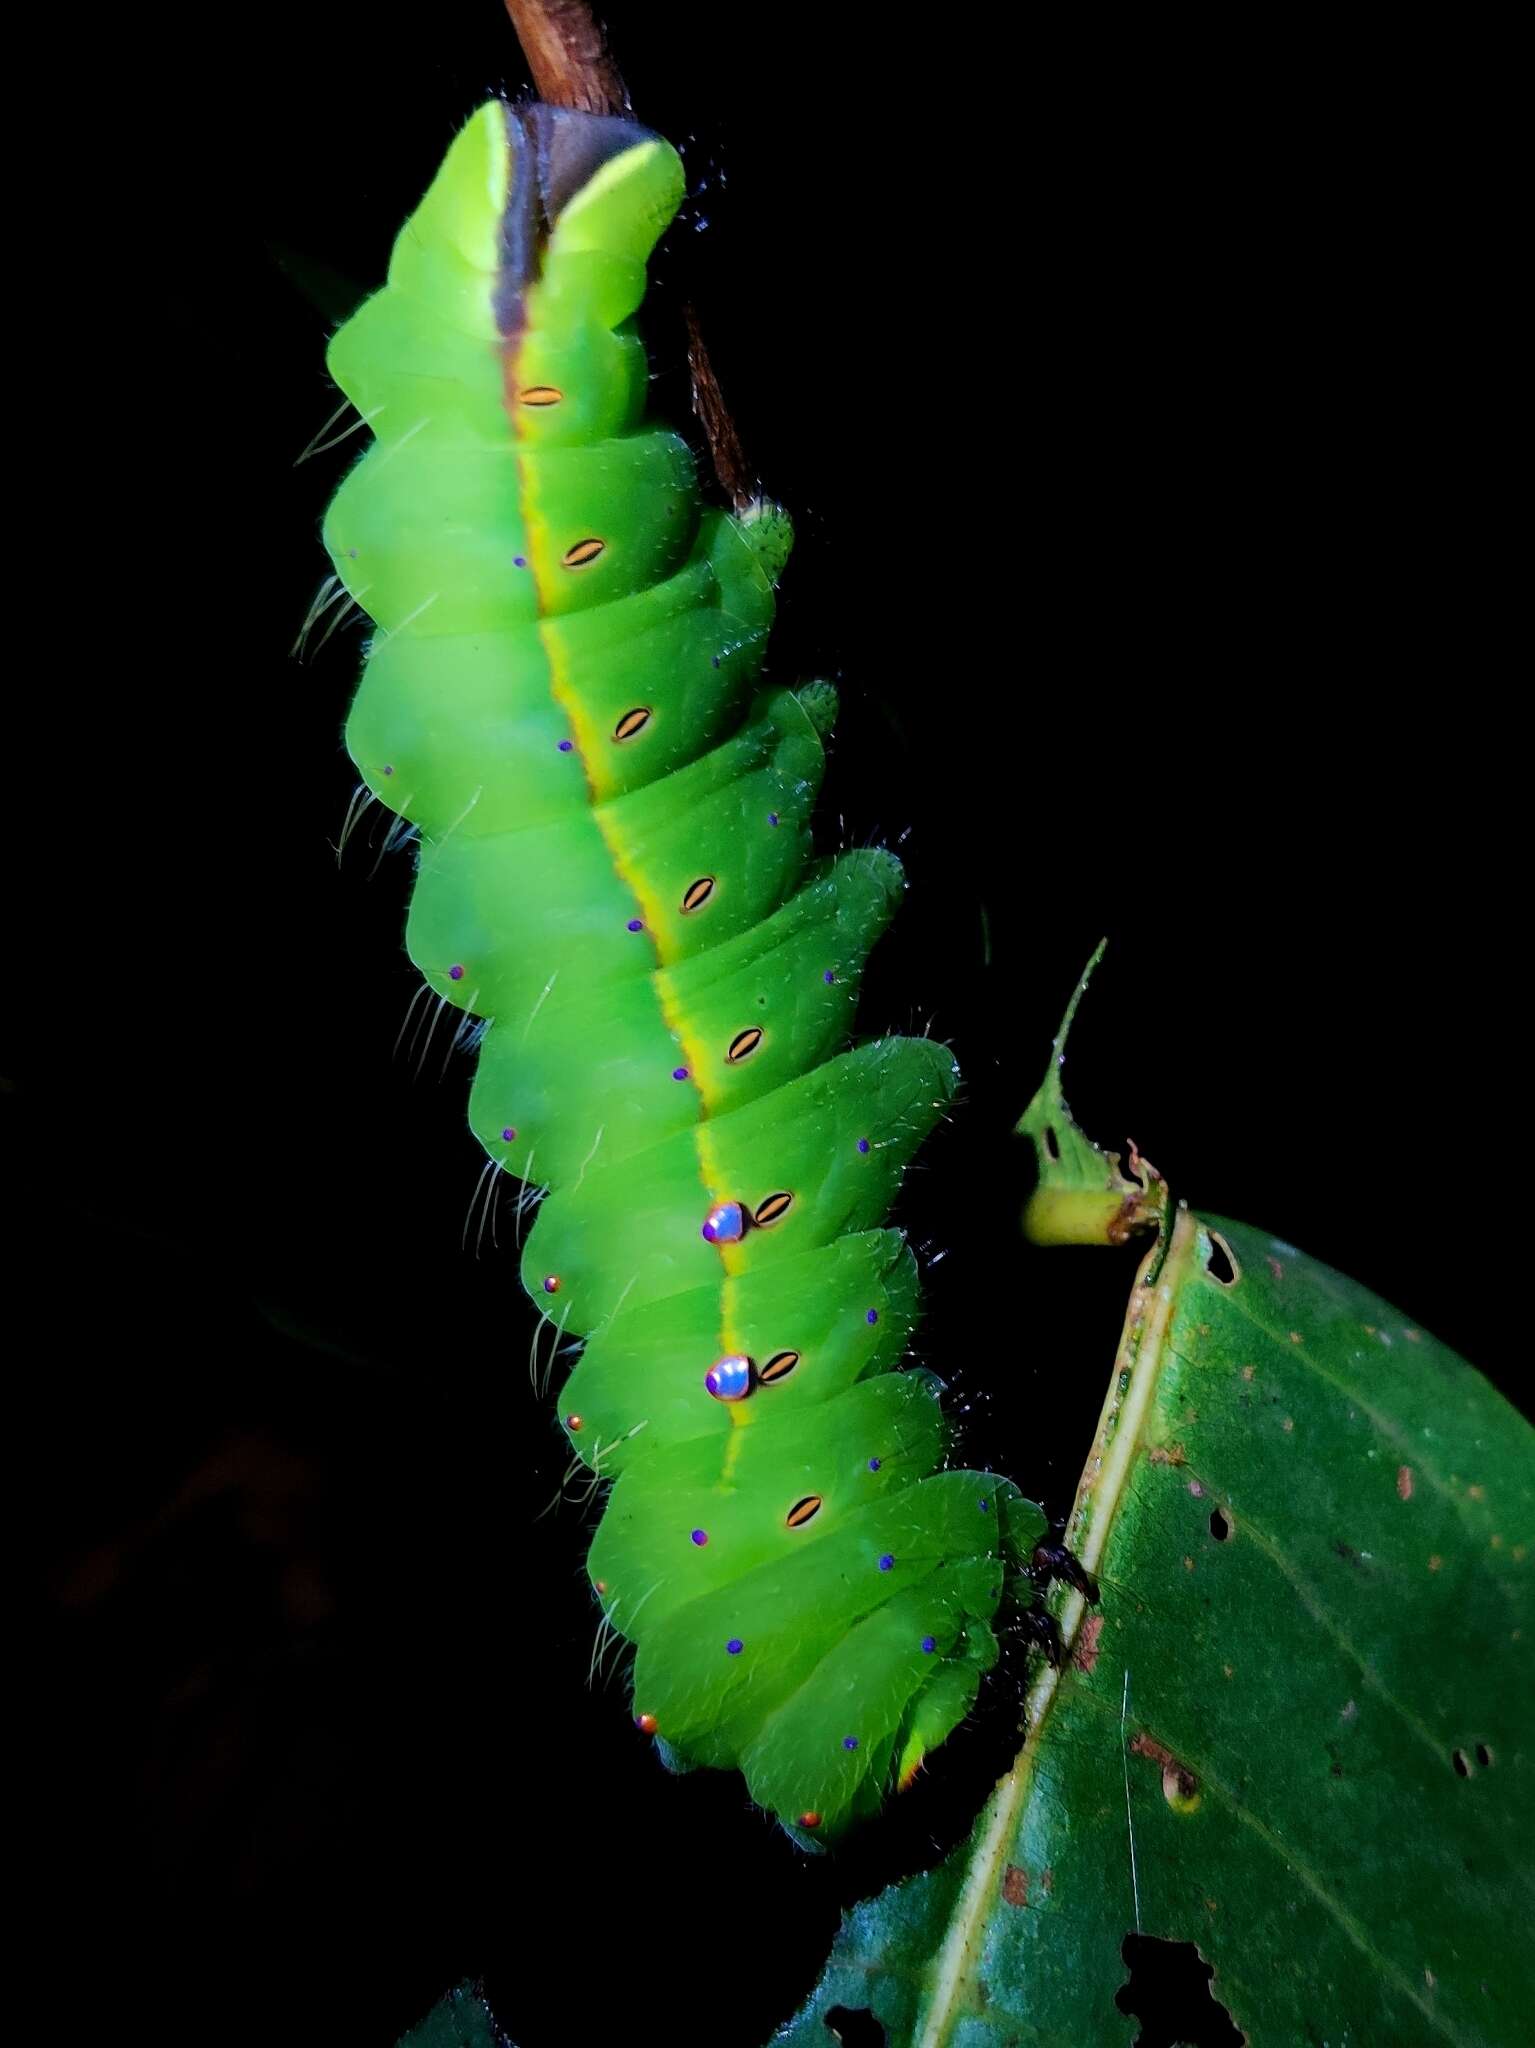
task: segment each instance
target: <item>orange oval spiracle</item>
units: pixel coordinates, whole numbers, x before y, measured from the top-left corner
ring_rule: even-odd
[[[681,909],[683,913],[691,913],[702,907],[714,893],[716,879],[712,876],[703,876],[690,883],[681,900]]]
[[[759,1227],[768,1227],[780,1220],[787,1213],[794,1199],[791,1192],[779,1191],[767,1197],[757,1208],[754,1215],[754,1222]]]
[[[560,403],[564,395],[559,388],[549,385],[539,385],[524,389],[520,394],[521,402],[526,406],[538,408],[551,406]]]
[[[604,552],[607,543],[596,537],[588,537],[573,544],[563,556],[563,565],[568,569],[580,568],[588,565]]]
[[[771,1355],[759,1370],[758,1378],[761,1383],[770,1385],[788,1376],[800,1362],[800,1352],[793,1350],[781,1350]]]
[[[652,716],[651,707],[635,707],[624,714],[615,727],[613,737],[615,741],[621,743],[633,738],[648,724]]]
[[[750,1027],[737,1034],[731,1041],[726,1054],[727,1061],[733,1064],[741,1062],[750,1056],[762,1044],[764,1033],[760,1027]]]
[[[821,1496],[812,1494],[800,1498],[790,1509],[785,1518],[786,1526],[790,1528],[804,1527],[819,1512],[823,1504]]]

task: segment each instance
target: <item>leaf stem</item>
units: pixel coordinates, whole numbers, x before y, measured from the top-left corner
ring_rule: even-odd
[[[1098,1429],[1079,1484],[1071,1520],[1072,1546],[1087,1572],[1097,1572],[1155,1392],[1161,1350],[1170,1324],[1180,1275],[1194,1253],[1199,1229],[1191,1212],[1180,1207],[1170,1237],[1153,1245],[1139,1267]],[[1087,1604],[1080,1592],[1070,1588],[1056,1613],[1068,1654],[1059,1668],[1046,1665],[1028,1694],[1025,1712],[1029,1732],[1013,1767],[997,1785],[979,1821],[968,1873],[933,1965],[928,1996],[919,2018],[914,2048],[946,2048],[969,2004],[973,1971],[1028,1792],[1047,1717],[1075,1645]]]

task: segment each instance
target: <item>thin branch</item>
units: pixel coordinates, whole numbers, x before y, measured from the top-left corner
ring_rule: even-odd
[[[628,91],[598,24],[585,0],[504,0],[540,98],[544,103],[600,114],[627,114],[632,111]]]
[[[633,112],[627,88],[587,0],[504,0],[540,98],[544,103],[602,114]],[[723,400],[692,306],[685,307],[693,409],[704,431],[717,481],[738,513],[757,495],[739,436]]]
[[[690,303],[683,308],[688,334],[688,349],[693,411],[703,427],[717,480],[740,514],[756,497],[739,435],[726,406],[703,339],[695,310]]]

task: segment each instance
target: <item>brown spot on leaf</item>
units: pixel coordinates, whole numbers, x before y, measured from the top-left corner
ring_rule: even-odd
[[[1293,1418],[1287,1416],[1282,1423],[1282,1430],[1286,1433],[1293,1433],[1295,1427]]]
[[[1099,1653],[1099,1644],[1105,1621],[1104,1614],[1100,1611],[1091,1613],[1082,1624],[1073,1653],[1073,1664],[1085,1674],[1090,1674],[1094,1669]]]
[[[1002,1887],[1002,1895],[1005,1902],[1014,1907],[1025,1907],[1028,1902],[1030,1881],[1028,1871],[1015,1864],[1010,1864],[1006,1867]]]
[[[1442,1562],[1442,1558],[1437,1554],[1432,1554],[1428,1560],[1428,1569],[1432,1572],[1436,1572],[1441,1568]]]
[[[1163,1744],[1142,1730],[1131,1742],[1131,1752],[1147,1758],[1160,1769],[1164,1796],[1170,1805],[1180,1811],[1189,1812],[1199,1801],[1200,1794],[1198,1777],[1185,1766]]]
[[[1046,1896],[1053,1891],[1053,1866],[1046,1866],[1041,1875],[1041,1887]]]
[[[1290,1331],[1288,1335],[1291,1342],[1298,1345],[1304,1342],[1302,1333],[1295,1331]]]
[[[1400,1499],[1405,1502],[1412,1498],[1413,1490],[1413,1473],[1411,1467],[1404,1464],[1398,1468],[1396,1480],[1396,1489]]]
[[[1167,1446],[1152,1446],[1148,1452],[1148,1461],[1154,1465],[1182,1466],[1186,1461],[1186,1454],[1180,1443]]]
[[[1479,1485],[1470,1485],[1467,1490],[1469,1499],[1480,1502],[1485,1500],[1485,1489]]]
[[[1420,1341],[1420,1332],[1412,1328],[1405,1328],[1403,1331],[1404,1338],[1409,1342],[1416,1343]]]
[[[1242,1368],[1242,1377],[1244,1381],[1251,1382],[1255,1376],[1255,1367],[1250,1364]]]
[[[1159,1766],[1165,1768],[1176,1763],[1172,1752],[1150,1735],[1143,1731],[1137,1733],[1130,1743],[1130,1753],[1146,1757]]]
[[[1283,1269],[1278,1259],[1272,1256],[1268,1256],[1266,1261],[1276,1282],[1282,1281],[1283,1275]]]
[[[1195,1562],[1192,1556],[1186,1555],[1183,1560],[1184,1567],[1188,1572],[1193,1572],[1195,1568]]]
[[[1197,1499],[1203,1497],[1204,1491],[1201,1481],[1192,1478],[1188,1483],[1189,1494]]]

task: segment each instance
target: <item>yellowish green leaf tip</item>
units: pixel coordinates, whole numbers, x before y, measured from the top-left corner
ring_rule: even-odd
[[[1023,1233],[1035,1244],[1122,1244],[1137,1232],[1158,1226],[1167,1206],[1166,1183],[1129,1140],[1127,1171],[1120,1154],[1097,1146],[1079,1128],[1066,1105],[1061,1078],[1067,1037],[1089,981],[1107,949],[1101,940],[1074,990],[1055,1038],[1046,1076],[1015,1128],[1035,1144],[1039,1182],[1022,1215]]]

